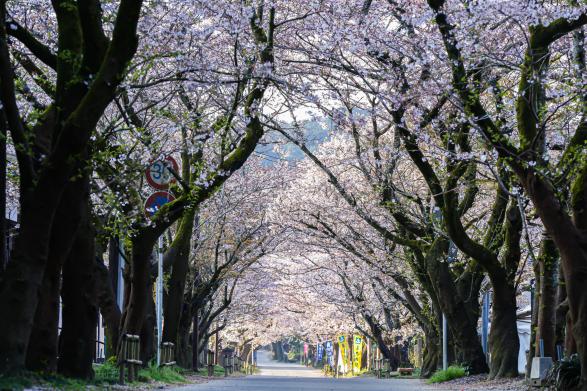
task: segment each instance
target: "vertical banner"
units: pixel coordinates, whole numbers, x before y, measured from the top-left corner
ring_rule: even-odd
[[[350,351],[348,342],[347,338],[343,335],[340,335],[338,338],[339,345],[342,361],[342,366],[343,372],[347,372],[349,367],[350,367],[349,359],[349,355]]]
[[[327,341],[326,344],[326,351],[327,361],[329,365],[333,366],[333,353],[334,355],[333,342],[331,341]]]
[[[320,344],[317,344],[316,363],[318,364],[322,362],[323,357],[324,353],[324,347],[322,343],[318,343]]]
[[[355,373],[359,373],[361,369],[362,353],[363,341],[363,337],[359,335],[354,335],[353,338],[353,372]]]

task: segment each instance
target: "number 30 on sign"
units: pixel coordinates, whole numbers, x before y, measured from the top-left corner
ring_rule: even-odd
[[[168,155],[165,159],[152,162],[146,171],[146,178],[149,185],[153,188],[160,190],[164,190],[168,188],[170,183],[175,181],[174,177],[170,170],[173,170],[177,173],[179,169],[178,165],[174,158]]]

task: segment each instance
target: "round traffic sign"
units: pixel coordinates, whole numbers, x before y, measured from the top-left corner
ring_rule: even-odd
[[[146,175],[147,183],[152,187],[158,190],[164,190],[168,188],[170,183],[174,182],[175,178],[169,169],[171,169],[177,173],[179,170],[178,164],[172,156],[168,156],[164,159],[160,159],[152,162],[146,170]]]
[[[150,195],[147,199],[145,203],[145,213],[147,217],[151,217],[165,204],[175,200],[174,196],[168,192],[164,191],[159,191]]]

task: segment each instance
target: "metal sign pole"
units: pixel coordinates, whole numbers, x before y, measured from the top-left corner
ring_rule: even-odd
[[[482,319],[482,345],[483,351],[487,360],[488,356],[488,340],[489,318],[489,307],[490,303],[489,302],[490,299],[489,292],[485,292],[483,296]]]
[[[123,273],[125,265],[124,250],[123,240],[119,236],[118,241],[118,259],[117,282],[117,304],[121,312],[123,311],[124,301],[124,278]]]
[[[160,236],[158,240],[158,258],[157,262],[158,264],[158,274],[156,284],[156,305],[157,327],[157,366],[160,366],[161,362],[161,350],[162,328],[162,294],[163,286],[162,282],[163,276],[162,264],[163,252],[163,245],[162,236]]]

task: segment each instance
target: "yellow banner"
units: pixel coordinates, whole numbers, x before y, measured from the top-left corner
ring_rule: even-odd
[[[349,366],[349,356],[350,350],[349,345],[347,339],[344,335],[340,335],[338,338],[340,353],[342,360],[343,369],[344,371],[348,370]]]
[[[361,368],[362,355],[363,341],[363,337],[359,335],[354,335],[353,338],[353,372],[356,373],[360,372]]]

